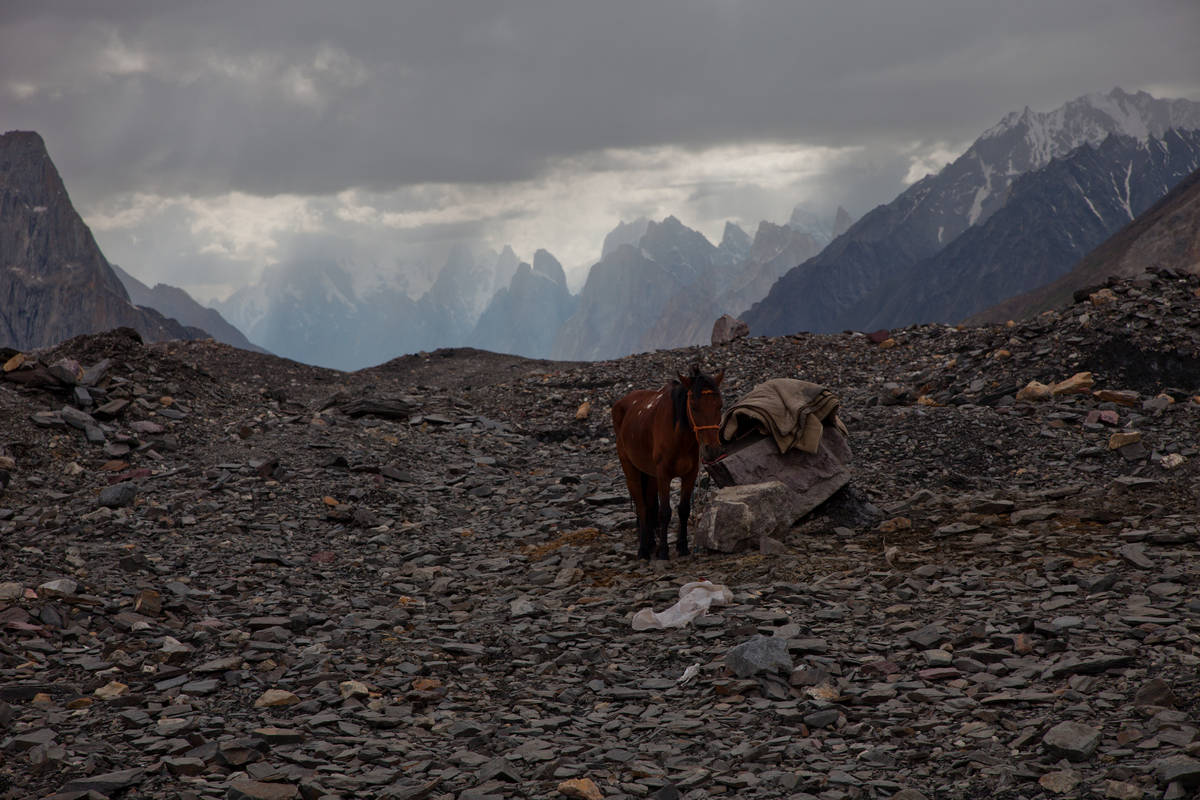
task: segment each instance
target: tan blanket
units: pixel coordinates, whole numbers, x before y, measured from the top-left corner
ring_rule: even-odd
[[[723,441],[732,441],[751,432],[772,436],[782,454],[793,448],[810,453],[817,453],[824,424],[833,424],[846,436],[847,430],[835,413],[841,401],[824,387],[802,380],[781,378],[769,380],[759,384],[741,398],[724,414],[720,431]]]

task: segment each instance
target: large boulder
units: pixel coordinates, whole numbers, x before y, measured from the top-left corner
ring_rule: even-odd
[[[849,483],[851,452],[845,435],[834,425],[824,425],[816,454],[794,448],[782,454],[771,437],[752,437],[732,443],[729,452],[718,461],[706,466],[714,483],[721,487],[777,481],[783,483],[790,491],[793,521],[807,514]]]
[[[749,326],[743,321],[726,314],[718,318],[714,324],[711,336],[711,344],[715,346],[729,343],[737,339],[745,337],[749,334]]]
[[[734,552],[751,547],[758,547],[763,537],[773,537],[787,530],[798,518],[794,512],[793,491],[779,480],[743,485],[730,486],[716,490],[700,519],[694,534],[697,546],[720,552]]]
[[[717,487],[697,525],[695,535],[696,545],[720,552],[734,552],[755,546],[769,553],[790,527],[849,483],[851,452],[845,436],[836,425],[824,425],[816,454],[793,448],[782,454],[770,436],[747,436],[729,445],[729,450],[721,459],[705,466],[713,482]]]

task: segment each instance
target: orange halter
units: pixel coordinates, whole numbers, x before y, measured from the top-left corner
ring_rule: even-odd
[[[686,401],[686,407],[689,421],[694,433],[698,434],[699,431],[712,429],[719,430],[721,424],[699,426],[695,422],[694,415],[692,409],[690,392]],[[702,390],[700,394],[713,394],[712,390]]]

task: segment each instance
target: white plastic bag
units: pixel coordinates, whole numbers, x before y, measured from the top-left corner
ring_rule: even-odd
[[[732,602],[732,593],[727,587],[705,580],[684,584],[679,591],[680,599],[676,604],[661,612],[655,612],[650,608],[643,608],[635,614],[632,620],[633,630],[640,630],[683,627],[689,624],[697,617],[705,614],[711,605],[725,605]]]

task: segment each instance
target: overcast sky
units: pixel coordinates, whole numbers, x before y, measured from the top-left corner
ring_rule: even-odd
[[[620,220],[673,214],[715,240],[728,218],[752,231],[761,218],[783,223],[797,203],[829,216],[842,203],[857,217],[929,171],[935,171],[1011,109],[1049,110],[1074,97],[1115,87],[1200,100],[1200,2],[1059,0],[980,2],[933,0],[739,2],[735,0],[331,2],[293,0],[65,2],[41,1],[0,10],[0,127],[41,132],[76,204],[109,258],[143,280],[179,284],[204,301],[255,278],[265,266],[315,248],[364,269],[394,271],[440,255],[455,238],[497,248],[510,242],[524,260],[544,246],[570,269],[597,260],[603,236]]]

